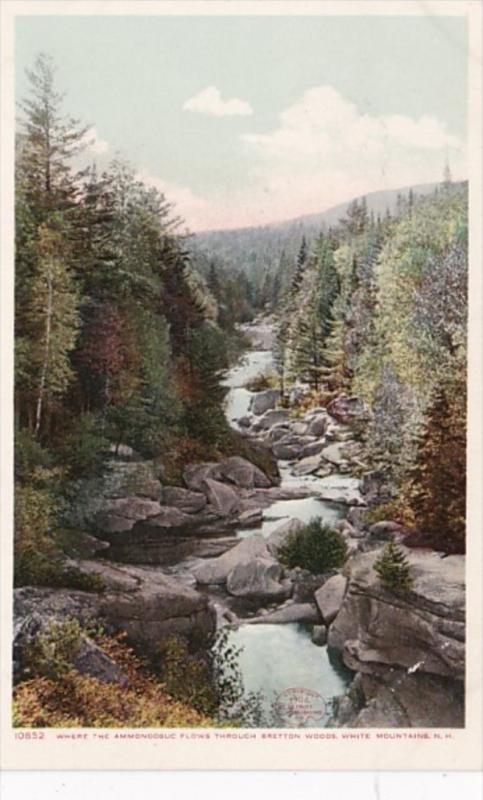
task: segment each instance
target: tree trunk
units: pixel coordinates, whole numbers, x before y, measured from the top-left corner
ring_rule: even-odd
[[[35,427],[34,432],[36,437],[38,437],[42,418],[43,405],[47,375],[49,365],[52,319],[53,292],[52,281],[52,274],[50,268],[47,271],[47,284],[48,288],[45,331],[44,356],[42,366],[39,389],[36,406],[35,423]]]

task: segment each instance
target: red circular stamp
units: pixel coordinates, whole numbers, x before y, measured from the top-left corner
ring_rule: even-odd
[[[277,694],[273,704],[273,710],[278,718],[283,722],[287,722],[294,726],[306,726],[311,722],[316,723],[322,720],[327,714],[327,707],[323,696],[314,690],[303,687],[290,687]]]

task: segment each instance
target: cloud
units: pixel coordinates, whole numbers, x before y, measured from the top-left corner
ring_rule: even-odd
[[[217,116],[245,116],[252,115],[253,111],[250,105],[247,101],[236,98],[232,98],[224,101],[218,88],[214,86],[208,86],[193,97],[187,100],[183,106],[183,110]]]
[[[109,143],[98,135],[96,128],[92,126],[86,133],[84,139],[85,144],[87,150],[97,155],[101,155],[106,153],[109,149]]]
[[[319,86],[306,91],[297,102],[283,110],[275,127],[270,131],[246,133],[238,137],[239,181],[221,186],[208,184],[202,193],[141,173],[140,177],[163,192],[192,231],[263,225],[325,210],[370,192],[441,181],[447,156],[454,179],[466,178],[465,143],[447,130],[441,121],[430,115],[415,118],[402,114],[366,114],[330,86]]]

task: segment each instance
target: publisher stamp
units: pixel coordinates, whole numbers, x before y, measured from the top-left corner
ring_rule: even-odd
[[[303,727],[311,724],[316,725],[322,721],[327,715],[327,705],[323,696],[315,690],[303,687],[290,687],[277,694],[272,706],[275,714],[281,722],[294,726],[298,726]]]

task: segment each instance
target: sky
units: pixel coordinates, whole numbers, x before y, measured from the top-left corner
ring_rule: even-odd
[[[101,170],[115,157],[127,158],[140,178],[163,192],[192,231],[259,225],[315,213],[369,192],[441,180],[446,159],[455,178],[466,178],[466,21],[458,17],[275,17],[60,16],[16,18],[16,99],[29,93],[24,70],[30,68],[40,50],[51,54],[57,67],[56,84],[65,93],[64,110],[90,127],[89,144],[82,158],[97,162]]]

